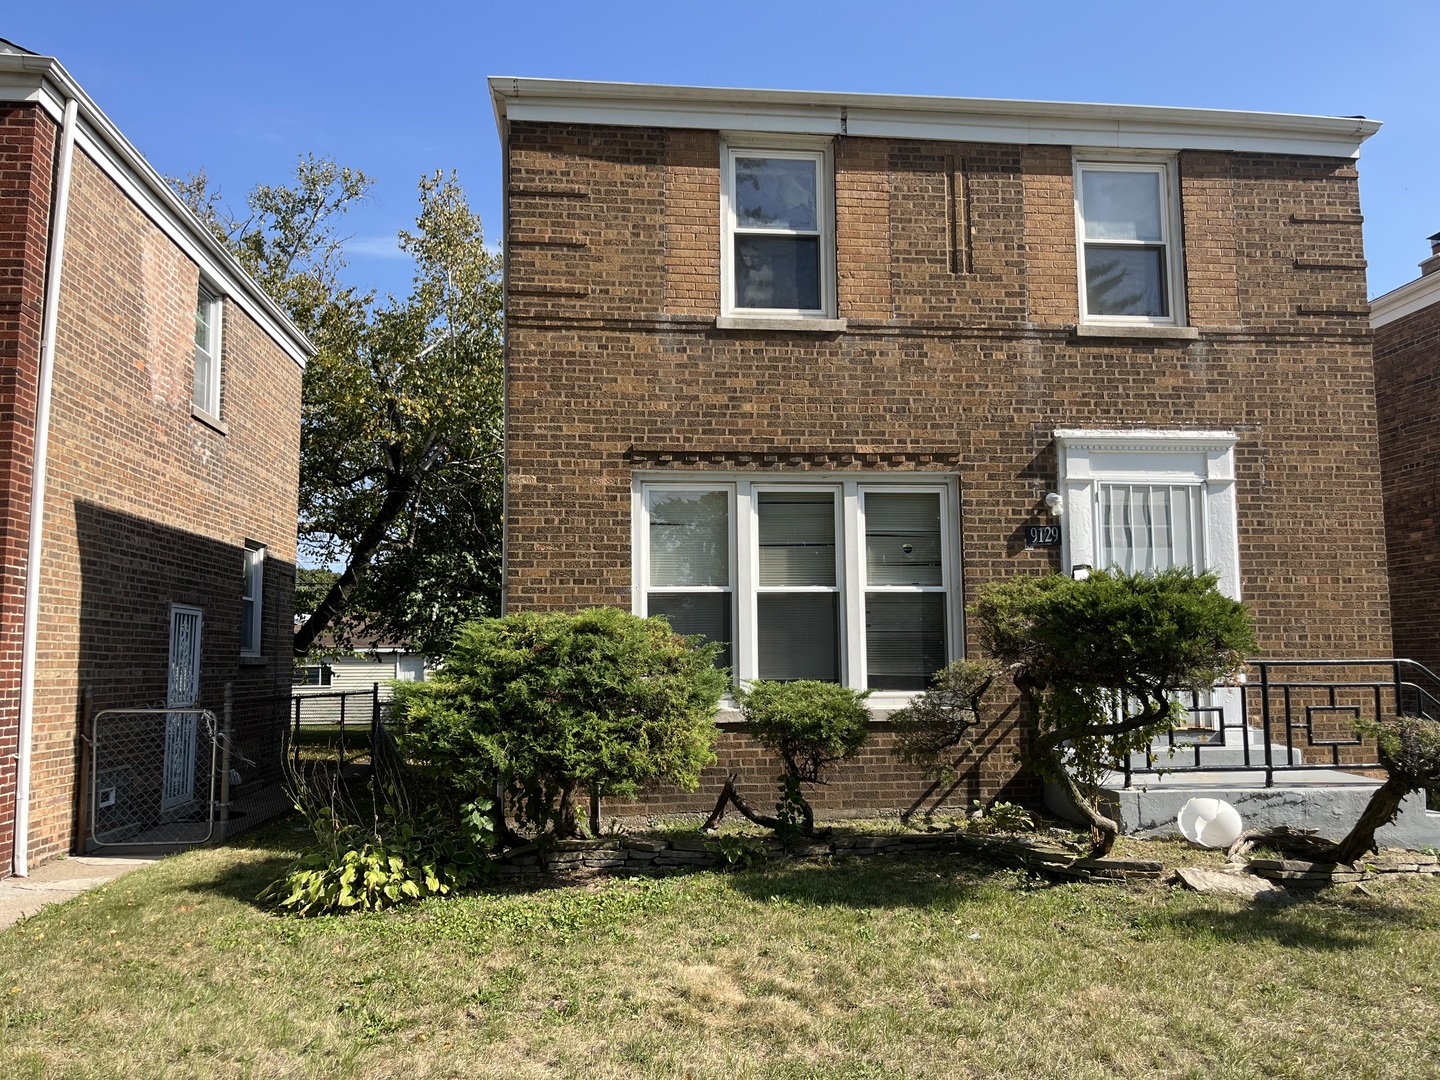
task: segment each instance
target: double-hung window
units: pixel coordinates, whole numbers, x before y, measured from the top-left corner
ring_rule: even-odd
[[[262,602],[263,594],[263,573],[266,554],[265,546],[247,543],[243,556],[242,612],[241,623],[241,654],[245,656],[257,656],[261,654]]]
[[[724,314],[823,319],[835,317],[834,247],[831,156],[828,146],[806,148],[751,146],[727,140],[723,145],[722,176],[722,289]]]
[[[194,381],[192,402],[195,409],[210,418],[218,420],[221,414],[221,300],[202,284],[198,289],[195,316]]]
[[[953,482],[945,477],[787,478],[756,476],[639,479],[636,492],[636,612],[666,617],[675,630],[725,644],[720,661],[738,681],[816,679],[884,692],[918,692],[954,654],[958,640],[958,611],[954,601]]]
[[[1075,200],[1079,254],[1081,322],[1139,326],[1176,326],[1184,324],[1183,275],[1173,163],[1168,160],[1147,161],[1077,160],[1075,168]]]

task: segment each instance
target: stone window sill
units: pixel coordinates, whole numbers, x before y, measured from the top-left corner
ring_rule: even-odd
[[[717,318],[715,324],[718,329],[727,330],[800,332],[805,333],[840,333],[846,330],[848,320],[784,316],[722,316]]]
[[[1082,338],[1132,339],[1190,341],[1199,340],[1200,334],[1197,328],[1188,326],[1131,326],[1104,324],[1080,324],[1075,327],[1075,337]]]
[[[196,406],[192,406],[191,414],[193,418],[222,435],[229,436],[228,427],[223,420]]]

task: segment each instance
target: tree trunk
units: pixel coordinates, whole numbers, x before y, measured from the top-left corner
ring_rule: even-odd
[[[727,804],[733,804],[740,813],[753,823],[778,832],[784,827],[779,819],[758,813],[743,800],[735,789],[735,774],[728,777],[713,811],[701,827],[701,831],[713,831],[723,817]]]
[[[580,834],[577,816],[573,788],[568,785],[561,789],[558,805],[557,837],[561,839],[577,839]]]
[[[1068,769],[1059,748],[1046,746],[1043,751],[1049,760],[1050,769],[1064,788],[1071,802],[1091,828],[1091,848],[1089,853],[1091,857],[1103,857],[1111,852],[1119,832],[1119,824],[1100,813],[1092,798],[1082,790]]]
[[[600,794],[598,786],[589,791],[589,828],[592,838],[599,838],[601,830],[601,807]]]
[[[1355,825],[1336,847],[1335,862],[1353,863],[1376,849],[1375,832],[1381,827],[1393,821],[1404,798],[1415,789],[1412,785],[1391,775],[1371,796]]]
[[[301,657],[308,655],[315,641],[345,609],[361,578],[378,552],[390,527],[405,509],[416,489],[418,479],[417,475],[404,475],[391,485],[374,518],[369,522],[350,552],[349,562],[321,602],[296,632],[293,641],[294,656]]]

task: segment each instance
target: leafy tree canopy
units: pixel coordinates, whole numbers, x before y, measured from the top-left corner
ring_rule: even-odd
[[[502,424],[501,346],[502,318],[498,258],[484,247],[482,229],[454,175],[437,173],[421,178],[416,228],[399,234],[400,247],[414,262],[413,286],[406,298],[377,297],[343,281],[343,214],[366,196],[372,182],[364,173],[312,155],[300,159],[290,185],[258,185],[248,194],[244,216],[229,213],[202,173],[176,184],[176,189],[318,348],[304,375],[299,530],[301,562],[341,568],[327,592],[313,604],[296,636],[295,651],[303,656],[327,628],[342,646],[359,630],[400,640],[421,651],[440,653],[460,622],[492,612],[498,595]]]

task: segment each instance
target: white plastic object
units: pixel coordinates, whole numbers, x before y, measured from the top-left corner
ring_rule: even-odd
[[[1206,848],[1227,848],[1243,833],[1243,823],[1238,811],[1230,804],[1222,800],[1210,798],[1193,798],[1186,802],[1177,816],[1177,825],[1185,838]]]

